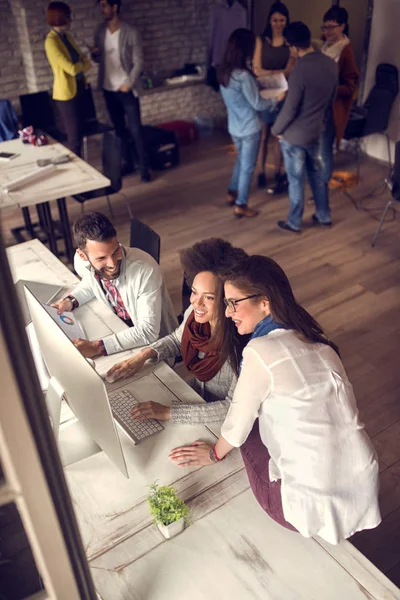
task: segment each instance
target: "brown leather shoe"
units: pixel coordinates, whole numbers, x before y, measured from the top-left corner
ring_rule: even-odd
[[[227,201],[226,201],[229,206],[233,206],[234,205],[238,195],[238,192],[236,191],[232,191],[228,190],[227,195]]]
[[[246,205],[235,205],[234,208],[234,214],[236,218],[249,217],[249,218],[254,217],[258,215],[258,211],[255,210],[250,208]]]

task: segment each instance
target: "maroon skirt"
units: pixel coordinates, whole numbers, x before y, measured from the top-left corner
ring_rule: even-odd
[[[271,518],[284,527],[293,531],[297,531],[291,524],[286,521],[283,513],[281,491],[281,484],[280,480],[271,482],[269,476],[269,466],[270,456],[268,450],[261,440],[259,429],[259,423],[257,419],[246,441],[240,448],[251,488],[258,502],[263,509]]]

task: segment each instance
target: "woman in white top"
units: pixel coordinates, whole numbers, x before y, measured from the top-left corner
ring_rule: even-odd
[[[375,451],[359,419],[354,395],[335,345],[326,338],[320,326],[296,301],[285,273],[272,259],[253,255],[240,263],[225,284],[226,316],[232,319],[241,335],[252,333],[251,339],[244,351],[241,371],[228,414],[221,430],[221,436],[213,448],[202,442],[173,450],[169,457],[181,466],[210,465],[221,460],[235,447],[242,447],[242,454],[253,492],[264,510],[282,525],[298,531],[307,538],[317,535],[329,542],[335,544],[361,530],[376,527],[381,520],[378,502],[378,464]]]

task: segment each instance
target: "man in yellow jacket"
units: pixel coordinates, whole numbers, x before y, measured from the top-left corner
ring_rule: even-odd
[[[53,92],[53,98],[61,117],[67,138],[66,146],[73,152],[79,156],[81,152],[82,136],[82,120],[83,116],[82,105],[82,100],[86,85],[84,74],[91,66],[90,62],[78,47],[69,32],[71,21],[71,8],[63,2],[50,2],[47,11],[47,22],[52,28],[47,37],[45,43],[46,55],[54,75]]]

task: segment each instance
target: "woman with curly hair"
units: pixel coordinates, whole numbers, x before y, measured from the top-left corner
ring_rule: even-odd
[[[174,332],[142,350],[131,358],[113,366],[107,374],[115,379],[131,376],[140,370],[148,360],[155,362],[171,359],[182,356],[184,364],[193,376],[193,388],[203,397],[207,404],[184,404],[179,401],[173,401],[171,408],[152,401],[141,403],[132,410],[132,417],[138,421],[154,418],[161,420],[171,420],[176,423],[196,424],[223,421],[229,408],[231,398],[236,382],[241,354],[241,349],[247,340],[241,341],[232,323],[224,318],[223,285],[222,276],[247,255],[243,249],[233,247],[230,243],[218,238],[211,238],[195,244],[194,246],[181,252],[180,258],[187,279],[191,284],[190,306],[185,312],[182,323]]]

